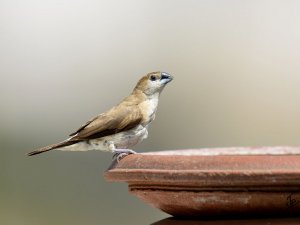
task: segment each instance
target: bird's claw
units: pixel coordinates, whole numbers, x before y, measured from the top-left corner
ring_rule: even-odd
[[[114,154],[114,157],[117,161],[118,162],[123,158],[127,156],[128,155],[130,154],[127,153],[118,153]]]
[[[117,160],[118,163],[120,160],[128,155],[137,153],[132,150],[128,149],[117,149],[113,151],[114,155],[113,153],[113,160]]]
[[[132,150],[128,149],[116,149],[114,150],[113,151],[113,160],[111,164],[108,168],[107,170],[110,170],[116,167],[116,166],[119,162],[121,160],[128,155],[137,153]]]

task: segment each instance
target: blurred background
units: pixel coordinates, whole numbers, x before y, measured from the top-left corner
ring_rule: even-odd
[[[39,147],[60,141],[92,117],[110,108],[129,94],[141,76],[151,71],[162,70],[170,73],[176,78],[165,89],[162,94],[156,118],[150,129],[149,138],[135,148],[140,152],[175,149],[210,147],[300,145],[300,2],[291,0],[277,1],[252,0],[247,1],[229,0],[145,1],[131,0],[127,1],[77,0],[0,0],[0,145],[1,149],[0,164],[0,224],[10,225],[91,224],[149,224],[169,216],[128,194],[126,184],[105,182],[103,175],[111,160],[111,154],[93,151],[73,153],[54,151],[30,158],[25,154]]]

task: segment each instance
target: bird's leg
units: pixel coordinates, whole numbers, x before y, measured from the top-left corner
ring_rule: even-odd
[[[114,145],[109,147],[113,147],[113,149],[111,149],[111,150],[113,154],[113,160],[110,166],[109,166],[107,170],[110,170],[116,167],[116,166],[122,158],[123,158],[130,154],[133,154],[137,153],[132,150],[128,149],[116,149]]]

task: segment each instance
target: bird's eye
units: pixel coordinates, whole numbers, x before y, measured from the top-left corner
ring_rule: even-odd
[[[151,74],[150,79],[151,81],[155,81],[157,79],[156,76],[152,75]]]

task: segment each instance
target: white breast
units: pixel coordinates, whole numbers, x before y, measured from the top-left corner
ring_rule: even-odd
[[[144,114],[144,118],[147,118],[144,125],[147,125],[154,120],[156,111],[157,110],[159,94],[155,94],[157,95],[154,95],[146,101],[145,101],[139,105],[142,111]]]

